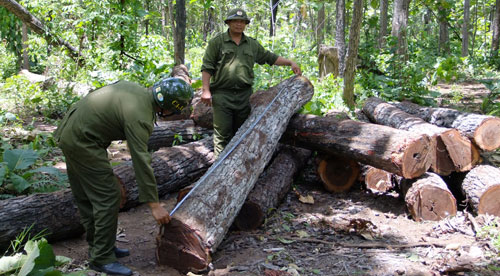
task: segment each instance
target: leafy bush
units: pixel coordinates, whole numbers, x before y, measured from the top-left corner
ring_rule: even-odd
[[[0,41],[0,80],[3,80],[13,75],[14,75],[17,70],[17,59],[14,53],[13,53],[7,49],[7,45],[6,41]]]
[[[500,116],[500,102],[496,101],[494,101],[500,97],[500,80],[484,80],[479,82],[483,83],[490,91],[490,92],[487,97],[484,97],[481,106],[481,110],[486,114],[497,116]]]

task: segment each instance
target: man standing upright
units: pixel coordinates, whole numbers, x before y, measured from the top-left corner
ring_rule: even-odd
[[[249,115],[251,110],[249,99],[253,91],[252,87],[254,79],[253,67],[255,63],[273,65],[290,66],[295,74],[301,75],[301,69],[295,62],[279,56],[263,48],[258,41],[244,34],[245,29],[250,20],[243,9],[238,8],[230,11],[224,22],[229,26],[228,30],[215,36],[209,42],[203,58],[202,73],[202,81],[203,85],[201,99],[204,104],[212,105],[214,134],[214,152],[217,157],[233,137],[238,129],[242,125]]]

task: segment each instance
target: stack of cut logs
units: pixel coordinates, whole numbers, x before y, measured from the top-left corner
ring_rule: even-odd
[[[207,269],[214,253],[232,224],[245,231],[261,226],[269,210],[275,208],[288,192],[295,176],[311,157],[312,150],[320,153],[315,157],[318,175],[327,191],[334,192],[345,192],[360,178],[366,183],[367,189],[380,193],[396,188],[401,191],[414,220],[438,220],[457,212],[457,202],[442,177],[455,173],[463,173],[462,182],[454,184],[460,186],[475,213],[500,215],[500,169],[487,165],[480,165],[480,151],[491,151],[500,147],[500,118],[459,112],[455,110],[436,108],[426,108],[406,102],[390,104],[376,98],[368,99],[363,108],[364,119],[351,120],[345,114],[335,114],[324,117],[296,114],[300,107],[312,98],[313,92],[312,84],[304,76],[285,80],[275,87],[255,93],[251,98],[252,111],[248,119],[222,153],[225,158],[214,160],[211,134],[212,122],[211,108],[200,103],[198,94],[193,101],[192,113],[176,120],[160,122],[155,128],[149,142],[150,149],[155,150],[152,161],[160,196],[177,191],[182,195],[189,194],[173,215],[170,224],[163,225],[157,240],[157,256],[159,263],[171,266],[183,272],[198,272]],[[82,234],[82,228],[78,221],[78,213],[71,199],[71,193],[66,190],[49,194],[34,195],[0,201],[0,217],[4,223],[0,224],[0,245],[8,244],[24,227],[33,224],[33,232],[47,228],[53,239]],[[115,166],[114,171],[122,187],[122,211],[140,204],[132,162]],[[179,67],[174,75],[190,82],[186,68]],[[170,147],[179,132],[182,136],[182,142],[187,144]],[[196,142],[197,136],[208,136]]]

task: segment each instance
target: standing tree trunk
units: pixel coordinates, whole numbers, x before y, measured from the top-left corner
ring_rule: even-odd
[[[354,5],[353,16],[350,29],[349,38],[349,43],[348,52],[345,64],[343,98],[344,102],[350,109],[354,108],[355,101],[354,96],[354,84],[356,65],[358,51],[358,47],[360,38],[360,30],[362,21],[363,13],[363,0],[354,0],[353,7]]]
[[[29,62],[28,50],[28,46],[26,43],[28,39],[28,33],[27,24],[23,22],[22,25],[22,54],[23,60],[22,65],[22,69],[25,69],[29,71],[30,67]]]
[[[258,98],[261,102],[254,103],[251,114],[221,154],[218,160],[201,179],[197,181],[190,193],[179,203],[170,223],[162,226],[160,235],[157,240],[158,244],[157,251],[158,262],[173,267],[182,272],[206,270],[211,260],[210,254],[215,251],[229,229],[244,202],[276,148],[279,139],[286,127],[291,116],[305,103],[311,99],[313,92],[313,85],[304,77],[293,77],[266,91],[262,91],[263,97]]]
[[[322,45],[324,40],[324,36],[325,16],[325,5],[323,2],[322,5],[319,11],[318,12],[317,24],[316,33],[316,37],[317,53],[319,54],[320,49],[320,45]]]
[[[439,42],[438,51],[441,55],[448,54],[449,54],[450,49],[449,42],[449,34],[447,17],[449,13],[449,9],[441,6],[438,9],[439,31],[440,29],[439,36]]]
[[[380,27],[378,39],[378,45],[380,49],[383,49],[385,46],[387,32],[388,18],[388,0],[380,0],[380,18],[379,23]]]
[[[462,46],[461,53],[462,57],[467,57],[469,52],[469,32],[470,12],[470,0],[464,0],[464,16],[462,28]]]
[[[186,23],[186,11],[185,0],[176,0],[175,11],[175,19],[176,25],[175,23],[174,44],[174,55],[175,65],[184,64],[185,60],[185,45]]]
[[[271,10],[270,27],[270,31],[269,36],[271,37],[275,35],[276,28],[276,24],[278,8],[280,0],[272,0],[270,4],[271,4]]]
[[[214,16],[214,9],[211,5],[209,8],[204,10],[204,15],[203,32],[203,40],[206,41],[207,41],[208,35],[210,34],[214,31],[215,27]]]
[[[499,56],[498,50],[499,51],[500,31],[500,0],[496,0],[496,5],[494,19],[492,23],[493,36],[492,37],[492,56],[497,57]]]
[[[410,0],[395,0],[394,4],[392,26],[391,36],[397,37],[397,54],[401,56],[405,60],[407,60],[407,29],[409,10]]]
[[[344,77],[345,59],[346,48],[345,43],[345,24],[346,26],[345,17],[345,0],[337,0],[336,7],[336,27],[335,42],[335,46],[338,50],[339,60],[339,73],[340,77]]]

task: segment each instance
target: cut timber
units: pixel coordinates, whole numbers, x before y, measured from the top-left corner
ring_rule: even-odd
[[[465,177],[462,183],[462,188],[467,199],[474,211],[478,214],[487,214],[500,217],[500,169],[489,165],[481,165],[472,169]]]
[[[157,122],[150,137],[148,141],[148,149],[155,151],[162,147],[171,147],[174,142],[181,144],[192,142],[196,139],[212,135],[213,131],[208,129],[197,126],[195,126],[193,120],[178,120],[176,121],[165,121]]]
[[[309,80],[304,77],[293,77],[270,89],[259,97],[259,101],[252,103],[253,108],[251,114],[222,153],[209,172],[200,179],[173,215],[171,223],[162,226],[162,230],[157,239],[157,255],[159,264],[168,265],[182,272],[206,270],[210,262],[210,254],[216,251],[217,247],[224,237],[261,173],[272,156],[291,116],[304,104],[311,99],[313,92],[313,87]]]
[[[292,118],[282,139],[283,142],[305,148],[322,151],[352,159],[364,164],[370,165],[407,178],[414,178],[420,176],[428,170],[431,164],[430,151],[430,137],[424,134],[416,134],[406,131],[396,129],[386,126],[339,118],[297,114]]]
[[[339,156],[328,154],[330,155],[320,155],[318,158],[318,167],[317,172],[321,179],[324,187],[328,191],[334,193],[339,193],[344,192],[350,189],[354,184],[358,178],[360,173],[360,168],[359,164],[355,161],[351,159]]]
[[[385,193],[394,188],[392,173],[370,166],[365,166],[364,169],[365,170],[364,175],[364,182],[367,189],[374,193]]]
[[[311,155],[311,151],[298,148],[283,146],[278,152],[269,165],[259,177],[253,189],[248,196],[240,211],[235,219],[234,223],[239,229],[244,231],[255,230],[263,223],[266,216],[269,211],[276,208],[288,192],[293,182],[295,174],[302,168],[305,163],[307,158]]]
[[[426,134],[430,136],[432,140],[432,155],[433,161],[431,167],[433,171],[441,175],[448,175],[453,171],[468,171],[480,161],[479,151],[470,141],[467,137],[462,136],[457,130],[435,126],[418,117],[409,114],[390,104],[378,98],[373,97],[366,100],[362,110],[373,122],[420,134]]]
[[[404,197],[408,210],[415,221],[429,220],[430,221],[437,221],[449,216],[455,215],[457,211],[456,200],[448,188],[446,184],[439,175],[429,172],[416,179],[402,179],[400,182],[400,189]]]
[[[63,239],[79,236],[84,232],[80,223],[78,211],[73,202],[73,196],[70,189],[65,190],[51,193],[33,195],[0,200],[0,244],[0,248],[9,246],[9,242],[15,239],[19,233],[33,224],[31,235],[38,233],[44,229],[48,229],[50,240]],[[213,162],[213,143],[209,137],[200,141],[173,147],[153,153],[152,165],[154,169],[158,187],[158,193],[162,196],[190,184],[203,174]],[[126,194],[126,200],[121,200],[125,203],[122,210],[139,205],[138,191],[135,181],[134,171],[131,163],[127,162],[114,168],[115,173],[122,183],[122,189]]]
[[[492,116],[483,115],[458,111],[453,109],[443,108],[436,108],[424,107],[408,102],[402,102],[400,103],[394,103],[394,105],[406,112],[419,117],[430,123],[438,126],[458,129],[461,133],[470,139],[481,149],[485,151],[491,151],[500,147],[500,118]]]

